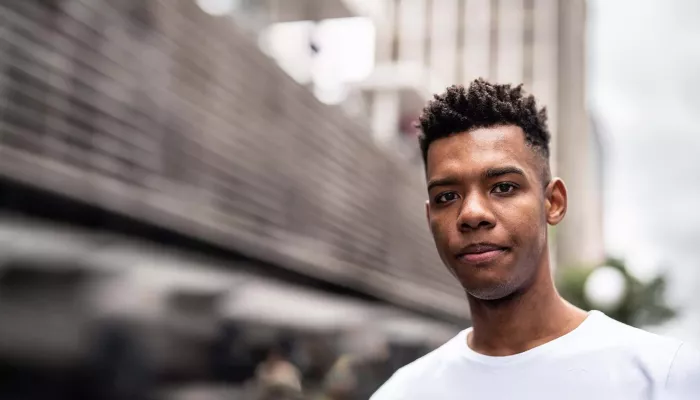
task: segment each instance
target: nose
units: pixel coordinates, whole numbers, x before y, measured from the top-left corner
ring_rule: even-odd
[[[480,229],[488,229],[494,227],[496,223],[495,218],[488,203],[488,199],[478,193],[474,193],[467,196],[464,200],[457,219],[457,222],[459,230],[465,232]]]

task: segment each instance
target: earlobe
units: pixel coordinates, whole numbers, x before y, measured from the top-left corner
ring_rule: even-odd
[[[426,200],[425,204],[425,208],[426,220],[428,224],[429,229],[430,227],[430,210],[429,205],[430,207],[429,200]]]
[[[563,181],[559,178],[554,178],[549,184],[545,193],[546,198],[545,201],[545,210],[547,217],[547,222],[551,225],[556,225],[562,221],[566,213],[568,200],[566,187]]]

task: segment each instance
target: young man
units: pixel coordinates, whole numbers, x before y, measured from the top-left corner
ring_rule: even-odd
[[[521,86],[497,85],[478,79],[468,87],[453,86],[429,103],[420,119],[422,134],[420,142],[426,169],[429,199],[425,205],[428,223],[441,259],[466,292],[473,322],[473,326],[433,352],[398,371],[371,399],[376,400],[538,399],[632,400],[639,399],[700,399],[700,354],[680,342],[651,334],[617,322],[598,311],[586,312],[566,302],[557,293],[551,277],[547,227],[561,222],[567,210],[567,193],[563,180],[551,177],[549,165],[549,139],[545,110],[537,108],[534,98],[523,94]]]

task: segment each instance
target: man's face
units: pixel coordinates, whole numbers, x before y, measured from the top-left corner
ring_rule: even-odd
[[[524,131],[518,126],[500,126],[478,129],[436,140],[429,147],[427,161],[428,196],[427,213],[429,223],[440,257],[470,295],[479,299],[494,300],[508,296],[528,283],[534,276],[546,252],[549,203],[546,198],[542,158],[525,143]]]

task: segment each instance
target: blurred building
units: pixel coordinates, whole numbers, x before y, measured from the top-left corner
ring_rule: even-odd
[[[605,259],[602,221],[603,217],[603,194],[604,152],[602,135],[587,109],[586,82],[586,1],[560,1],[558,33],[560,43],[558,57],[558,66],[559,84],[557,88],[557,117],[556,122],[557,148],[557,164],[556,173],[564,178],[570,195],[569,209],[566,219],[557,232],[557,262],[564,267],[590,267],[600,263]]]
[[[289,336],[306,378],[317,383],[339,355],[357,350],[341,345],[359,333],[375,336],[391,350],[387,363],[392,371],[451,337],[466,318],[462,291],[440,264],[423,218],[423,178],[407,169],[408,164],[374,142],[370,124],[362,114],[364,100],[333,106],[336,80],[327,73],[338,65],[321,55],[321,69],[309,83],[292,73],[282,58],[265,46],[264,36],[276,23],[303,18],[314,20],[311,39],[300,41],[310,56],[329,46],[324,33],[340,31],[324,19],[357,15],[344,1],[308,1],[291,6],[289,1],[101,0],[31,0],[0,3],[0,317],[4,322],[0,328],[0,397],[48,399],[71,398],[139,399],[167,385],[220,381],[239,384],[250,376],[263,349]],[[367,19],[351,20],[363,29],[373,51],[373,26]]]
[[[196,253],[218,254],[222,259],[255,261],[258,273],[359,297],[368,297],[446,322],[465,317],[461,290],[440,265],[422,214],[424,183],[407,169],[405,164],[374,144],[368,122],[318,100],[307,87],[288,75],[259,47],[260,33],[276,21],[351,16],[344,2],[310,1],[291,7],[287,1],[255,1],[221,2],[186,0],[90,0],[31,1],[1,3],[2,37],[0,44],[0,184],[7,195],[1,199],[4,210],[71,226],[123,234]]]

